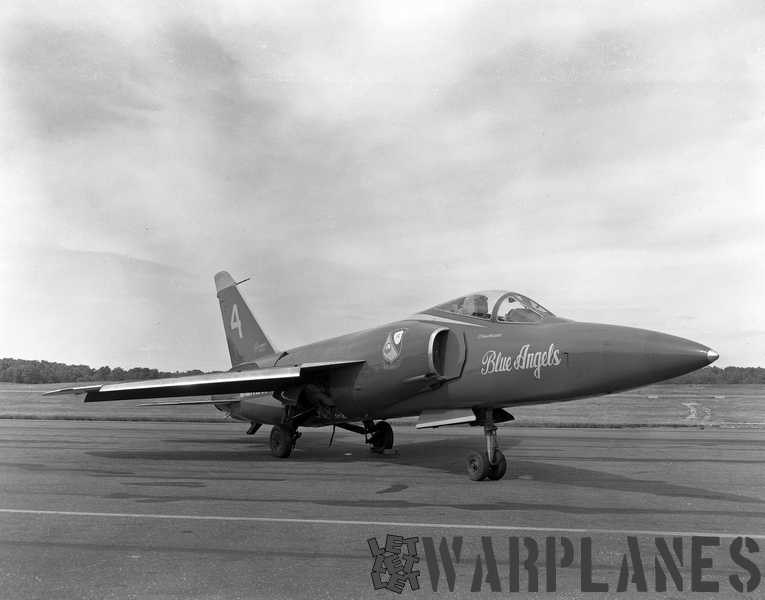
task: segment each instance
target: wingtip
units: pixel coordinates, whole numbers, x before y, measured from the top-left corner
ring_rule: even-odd
[[[75,395],[86,394],[90,392],[98,391],[102,387],[101,383],[96,385],[82,386],[77,387],[61,388],[44,392],[42,396],[63,395]]]
[[[75,388],[58,388],[60,389],[51,390],[43,393],[43,396],[63,395],[70,394],[75,394]]]

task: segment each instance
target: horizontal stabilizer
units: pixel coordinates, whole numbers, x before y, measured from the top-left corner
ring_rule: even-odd
[[[275,391],[309,381],[312,376],[325,371],[361,365],[365,361],[336,361],[332,362],[308,363],[301,365],[269,368],[161,379],[121,383],[66,388],[49,392],[43,395],[74,394],[86,393],[85,402],[91,402],[209,395]],[[233,400],[217,400],[204,403],[217,404],[225,404]]]

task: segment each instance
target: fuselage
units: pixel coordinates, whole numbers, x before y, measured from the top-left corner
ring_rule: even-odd
[[[620,391],[671,378],[707,365],[718,357],[709,347],[686,339],[653,331],[605,324],[575,322],[550,315],[533,322],[502,322],[492,319],[450,314],[438,309],[430,309],[409,318],[379,327],[295,348],[284,353],[274,362],[275,366],[339,360],[364,360],[359,367],[336,374],[324,384],[340,420],[378,419],[414,415],[426,410],[490,407],[510,407],[521,404],[556,402]]]
[[[273,456],[286,459],[299,436],[298,428],[334,425],[363,435],[373,452],[382,453],[394,447],[394,431],[385,419],[419,414],[417,429],[467,423],[483,427],[485,450],[469,453],[465,467],[471,480],[499,480],[507,473],[507,460],[498,445],[496,424],[511,420],[513,406],[563,401],[620,391],[675,377],[712,363],[719,355],[708,347],[680,337],[632,327],[576,322],[559,317],[526,295],[504,290],[486,290],[467,294],[398,321],[378,327],[279,352],[268,339],[245,304],[229,272],[216,273],[216,287],[234,373],[211,377],[201,376],[194,389],[175,380],[117,390],[99,390],[90,394],[160,393],[175,394],[203,387],[222,391],[211,403],[237,420],[250,422],[248,433],[253,433],[263,424],[273,425],[269,440]]]

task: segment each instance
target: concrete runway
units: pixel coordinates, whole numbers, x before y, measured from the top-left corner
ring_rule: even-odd
[[[731,535],[765,536],[765,432],[748,430],[562,429],[502,427],[500,441],[512,464],[507,478],[498,482],[471,482],[462,471],[465,453],[482,445],[481,429],[454,428],[420,432],[405,426],[396,429],[397,456],[371,456],[359,435],[338,430],[333,447],[328,447],[329,430],[306,430],[291,459],[277,460],[268,454],[268,428],[246,437],[242,425],[0,420],[0,598],[19,600],[27,598],[397,598],[389,591],[373,591],[370,575],[373,561],[366,539],[376,536],[382,546],[388,533],[419,537],[419,591],[406,588],[402,596],[433,597],[432,571],[423,557],[425,538],[464,538],[452,597],[494,597],[486,580],[488,559],[483,558],[481,593],[470,593],[477,555],[486,551],[481,536],[491,536],[503,594],[509,594],[509,537],[528,536],[542,545],[546,536],[568,536],[576,547],[573,565],[557,571],[558,596],[589,597],[581,590],[580,541],[592,537],[594,579],[616,589],[623,555],[628,552],[627,535],[637,536],[643,553],[649,593],[640,593],[632,583],[623,597],[667,597],[654,591],[654,537],[684,536],[683,593],[669,589],[673,598],[689,594],[691,535],[722,535],[721,546],[704,550],[714,563],[702,576],[720,583],[719,597],[748,597],[733,590],[727,576],[737,572],[745,583],[748,573],[730,560]],[[749,556],[765,576],[765,539],[757,537],[760,553]],[[439,594],[447,589],[443,568],[438,575]],[[527,589],[528,572],[521,570],[520,590]],[[763,583],[750,596],[761,597]]]

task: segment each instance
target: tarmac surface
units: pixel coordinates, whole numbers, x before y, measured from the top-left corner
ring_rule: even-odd
[[[412,427],[396,427],[396,452],[382,456],[370,454],[360,435],[338,430],[331,448],[329,430],[306,430],[290,460],[272,459],[268,450],[268,427],[247,437],[241,424],[95,422],[0,420],[0,598],[389,598],[400,596],[389,590],[374,591],[370,575],[374,562],[367,540],[375,537],[383,547],[387,533],[418,538],[418,591],[406,586],[401,597],[524,597],[533,577],[523,564],[528,555],[523,536],[539,546],[539,590],[546,589],[545,542],[552,536],[560,562],[565,536],[574,544],[572,564],[557,569],[557,597],[614,597],[631,537],[637,538],[648,592],[631,578],[620,597],[762,597],[764,582],[749,594],[735,592],[728,578],[736,573],[746,586],[752,573],[732,560],[730,546],[736,535],[752,537],[760,552],[746,554],[758,572],[765,575],[765,432],[758,430],[690,429],[562,429],[501,427],[500,442],[511,463],[508,476],[500,481],[471,482],[463,471],[465,454],[482,446],[481,429],[464,427],[419,432]],[[670,577],[666,593],[656,591],[654,564],[657,537],[667,538],[682,537],[681,593]],[[692,541],[702,535],[719,537],[719,546],[704,546],[701,579],[719,583],[718,593],[692,593]],[[593,581],[609,585],[609,594],[583,592],[584,541],[591,538]],[[429,538],[440,553],[440,541],[461,559],[455,563],[454,591],[449,593],[442,554],[425,556]],[[519,592],[511,592],[512,539],[520,536]],[[492,565],[497,564],[498,579],[492,580]],[[470,592],[476,581],[481,591]]]

